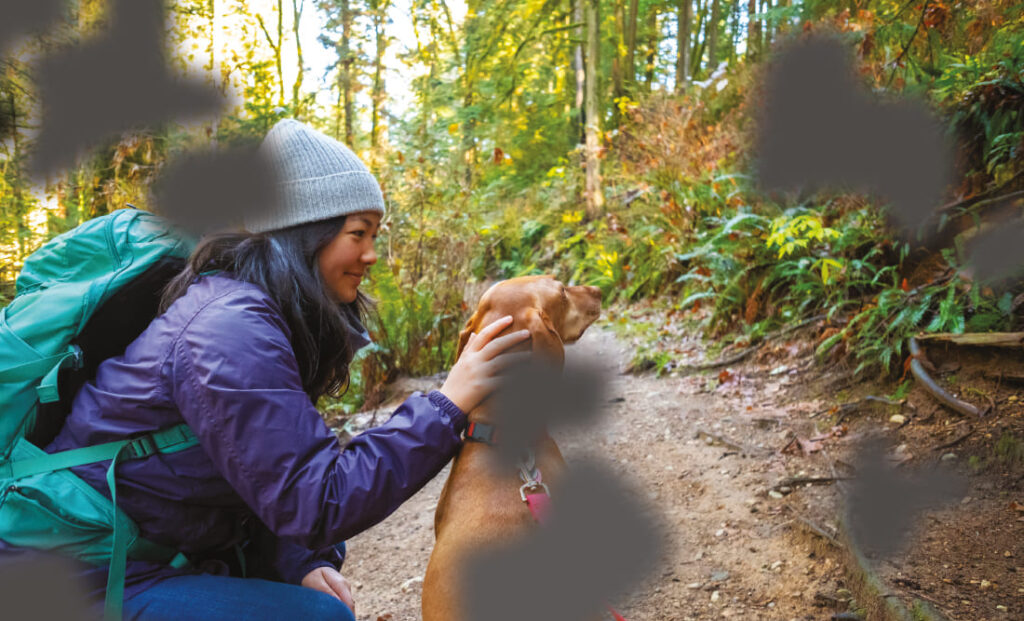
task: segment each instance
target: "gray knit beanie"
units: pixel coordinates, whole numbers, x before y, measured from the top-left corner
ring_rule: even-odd
[[[250,214],[245,217],[245,228],[252,233],[259,233],[363,211],[376,211],[384,215],[385,205],[379,184],[363,162],[345,145],[293,119],[282,119],[272,128],[260,145],[259,153],[268,159],[277,177],[279,194],[281,204],[273,211]]]

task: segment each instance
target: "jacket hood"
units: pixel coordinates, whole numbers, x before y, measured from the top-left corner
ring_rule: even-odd
[[[372,340],[368,332],[362,324],[357,321],[355,321],[348,335],[349,341],[353,349],[354,354],[364,347],[372,343]]]
[[[362,348],[372,343],[369,333],[354,312],[350,311],[350,307],[346,306],[346,318],[349,323],[348,341],[353,349],[353,356]]]

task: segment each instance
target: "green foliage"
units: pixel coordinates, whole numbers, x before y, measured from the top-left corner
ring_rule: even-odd
[[[842,341],[848,341],[858,362],[857,371],[875,368],[888,372],[906,356],[906,339],[920,332],[942,332],[963,333],[968,325],[995,330],[1007,329],[1011,317],[1000,307],[999,300],[984,294],[980,285],[954,279],[947,282],[906,290],[895,282],[883,289],[869,302],[856,311],[842,330],[820,344],[817,351],[822,354],[830,350]]]
[[[381,181],[390,212],[367,288],[378,301],[378,317],[369,324],[376,342],[352,365],[352,389],[331,407],[349,410],[376,402],[381,384],[402,373],[431,374],[451,365],[456,335],[475,298],[464,300],[466,283],[540,273],[601,288],[606,304],[661,298],[723,344],[735,338],[758,339],[770,331],[814,315],[825,315],[832,326],[817,351],[852,354],[859,370],[899,370],[907,337],[921,331],[986,331],[1011,327],[1015,288],[997,291],[957,275],[911,287],[905,283],[908,245],[896,242],[878,209],[857,197],[823,194],[796,199],[760,195],[751,181],[751,130],[763,65],[741,56],[734,43],[747,37],[742,5],[721,11],[715,55],[728,66],[711,76],[705,29],[691,43],[692,82],[673,95],[675,60],[662,44],[673,36],[671,6],[657,0],[640,0],[633,65],[627,65],[624,14],[602,10],[598,85],[601,164],[606,211],[585,216],[580,115],[576,102],[575,57],[584,33],[570,5],[549,0],[492,3],[470,0],[461,24],[445,2],[413,0],[414,38],[406,55],[414,107],[387,117],[386,139],[368,152],[366,94],[358,96],[350,111],[341,104],[343,88],[352,94],[372,83],[371,17],[387,10],[387,2],[352,2],[347,46],[341,2],[316,2],[326,24],[321,42],[339,56],[330,70],[330,105],[310,91],[286,97],[280,45],[292,45],[285,15],[285,36],[274,45],[274,10],[243,0],[213,4],[200,0],[175,0],[172,26],[176,68],[201,63],[211,83],[242,98],[217,124],[189,131],[174,127],[102,146],[50,189],[58,201],[41,233],[27,226],[28,213],[38,206],[20,172],[30,142],[24,118],[32,93],[19,64],[10,62],[3,77],[6,106],[20,117],[22,128],[0,146],[0,237],[8,277],[40,240],[129,202],[145,207],[146,186],[172,153],[213,143],[228,147],[258,140],[280,117],[299,116],[339,139],[353,125],[353,143]],[[763,12],[763,50],[801,25],[808,29],[836,31],[852,52],[865,85],[880,94],[924,95],[958,139],[965,177],[955,194],[967,198],[1006,187],[1023,171],[1024,125],[1024,50],[1020,28],[1024,5],[1006,1],[915,4],[886,0],[850,7],[827,0],[804,0]],[[654,346],[637,355],[660,372],[671,366],[672,355]],[[99,3],[91,0],[77,7],[80,25],[95,22]],[[213,49],[227,27],[238,41],[232,49]],[[947,251],[946,264],[960,270],[960,256]]]
[[[968,458],[968,465],[973,471],[977,472],[981,470],[985,466],[984,461],[978,455],[973,455]]]
[[[908,396],[913,387],[913,381],[909,380],[902,381],[895,391],[889,395],[889,399],[897,401],[904,399]]]
[[[1010,432],[1006,431],[1000,437],[995,446],[995,451],[996,457],[1001,461],[1013,465],[1017,465],[1024,464],[1024,443]]]
[[[672,353],[649,346],[641,346],[634,354],[630,364],[630,368],[637,372],[641,372],[654,370],[656,377],[662,377],[671,367],[676,358]]]

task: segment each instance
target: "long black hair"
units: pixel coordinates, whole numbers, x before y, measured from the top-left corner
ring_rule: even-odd
[[[210,270],[224,270],[234,278],[259,286],[277,303],[291,331],[291,344],[297,360],[304,390],[314,403],[324,394],[337,395],[347,388],[349,377],[348,368],[355,351],[349,338],[350,332],[362,330],[362,320],[373,308],[371,300],[359,291],[354,302],[342,303],[332,298],[320,273],[317,255],[338,233],[344,225],[346,216],[339,217],[258,234],[240,233],[221,233],[205,236],[190,256],[185,267],[163,290],[160,307],[161,314],[186,291],[199,275]]]

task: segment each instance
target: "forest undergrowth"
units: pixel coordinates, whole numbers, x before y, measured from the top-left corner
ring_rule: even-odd
[[[908,337],[921,332],[981,332],[1019,329],[1024,288],[1009,277],[995,283],[978,280],[967,258],[967,240],[984,227],[992,202],[1024,187],[1021,151],[1024,145],[1024,48],[1012,24],[1021,22],[1021,11],[1004,5],[999,19],[955,21],[953,14],[931,15],[927,36],[936,59],[893,62],[878,49],[884,39],[897,40],[904,30],[862,12],[857,19],[844,10],[805,24],[804,31],[822,30],[842,38],[856,54],[864,85],[878,94],[922,95],[956,146],[957,175],[944,194],[949,202],[911,238],[898,236],[877,197],[840,191],[774,196],[758,190],[753,144],[766,64],[740,64],[677,96],[656,93],[618,101],[622,124],[603,135],[602,170],[607,206],[604,216],[588,220],[579,198],[584,174],[580,149],[569,153],[529,184],[499,154],[481,173],[479,186],[467,194],[451,184],[427,182],[421,166],[393,159],[385,165],[387,185],[401,207],[392,217],[385,240],[387,264],[374,270],[371,292],[381,301],[376,345],[353,376],[354,388],[343,407],[373,406],[383,383],[401,374],[431,374],[452,364],[454,337],[480,291],[464,284],[550,272],[566,283],[600,286],[607,307],[623,310],[640,301],[659,309],[666,321],[680,321],[707,338],[710,354],[758,343],[768,334],[815,317],[820,320],[814,347],[823,363],[849,361],[856,374],[896,378],[905,372]],[[648,344],[638,350],[634,367],[666,373],[681,363],[662,331],[637,323],[631,332],[647,334]],[[929,245],[920,242],[927,232],[939,240]]]
[[[262,25],[272,17],[241,1],[220,15],[204,2],[175,1],[174,45],[191,44],[172,57],[176,66],[217,56],[212,28],[220,20],[237,20],[244,36],[232,54],[239,72],[214,78],[223,89],[239,79],[240,105],[214,124],[191,130],[176,126],[128,134],[98,149],[46,188],[58,206],[44,213],[45,226],[30,225],[28,215],[40,207],[24,177],[35,100],[26,63],[12,56],[2,77],[13,140],[0,144],[0,241],[4,279],[12,279],[25,255],[51,236],[131,202],[149,209],[147,188],[166,162],[190,148],[250,144],[286,115],[304,120],[350,144],[379,177],[389,209],[366,291],[378,301],[370,326],[374,341],[352,367],[348,392],[319,406],[348,413],[380,404],[386,384],[400,376],[433,375],[451,367],[459,331],[487,282],[528,274],[552,273],[566,283],[600,286],[606,308],[626,309],[641,302],[706,337],[711,356],[757,344],[768,335],[817,317],[815,347],[824,363],[849,362],[857,374],[898,378],[904,371],[907,338],[915,333],[1013,330],[1020,327],[1024,296],[1009,264],[1002,282],[982,282],[967,261],[970,240],[999,225],[992,216],[1014,216],[1024,185],[1024,6],[1012,0],[830,2],[823,0],[739,4],[634,2],[629,9],[621,1],[597,19],[596,57],[585,68],[597,77],[600,131],[597,143],[604,205],[597,211],[587,190],[581,82],[583,25],[572,6],[543,2],[506,3],[496,7],[470,1],[464,21],[455,24],[444,3],[414,3],[410,9],[418,37],[408,60],[425,71],[410,82],[415,104],[400,118],[387,116],[379,63],[386,48],[387,2],[357,15],[339,14],[334,2],[317,4],[329,19],[321,43],[335,46],[341,60],[358,43],[364,55],[335,67],[338,105],[322,109],[298,79],[289,99],[280,63],[286,17],[278,5],[276,41]],[[956,173],[930,220],[909,237],[899,237],[878,197],[835,190],[780,195],[759,190],[754,146],[766,75],[781,45],[820,33],[839,39],[868,95],[882,102],[910,96],[924,101],[955,143]],[[677,354],[656,330],[637,327],[651,336],[633,366],[664,373],[681,364]],[[103,2],[80,2],[76,19],[57,40],[77,41],[103,24]],[[352,38],[351,19],[372,21],[376,44]],[[372,83],[373,106],[359,111],[351,93]],[[660,45],[684,40],[674,64]],[[291,19],[297,35],[302,3],[296,1]],[[372,130],[364,132],[359,119],[369,110]],[[49,43],[29,43],[28,53]]]

